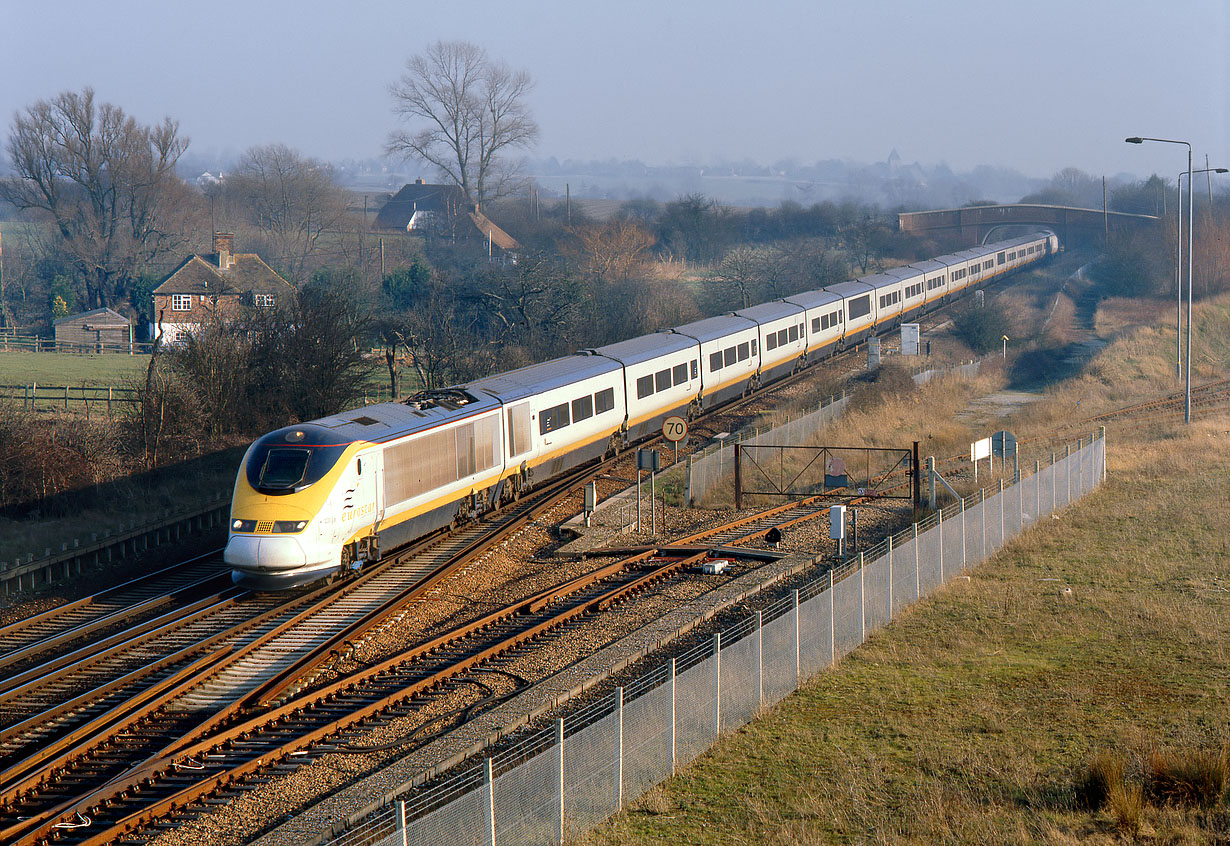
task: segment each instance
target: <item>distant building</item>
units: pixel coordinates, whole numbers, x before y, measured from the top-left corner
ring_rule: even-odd
[[[227,233],[214,233],[214,253],[206,255],[193,254],[188,257],[152,291],[154,321],[151,327],[152,338],[162,337],[164,343],[175,344],[214,314],[234,314],[246,307],[271,308],[295,295],[295,288],[255,254],[237,254],[233,252],[234,235]]]
[[[408,232],[446,238],[452,240],[480,240],[486,244],[493,257],[514,257],[521,245],[467,200],[464,192],[456,185],[427,184],[420,178],[414,183],[403,186],[378,213],[374,226],[377,230]]]
[[[132,352],[133,342],[133,326],[131,320],[108,308],[100,308],[60,318],[53,323],[57,351],[100,352],[107,350]]]

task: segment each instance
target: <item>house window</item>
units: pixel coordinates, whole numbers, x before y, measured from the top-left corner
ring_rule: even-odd
[[[192,307],[192,298],[190,294],[174,294],[172,297],[172,311],[190,311]]]
[[[254,293],[253,298],[254,306],[262,308],[273,308],[276,304],[276,295],[264,293]]]

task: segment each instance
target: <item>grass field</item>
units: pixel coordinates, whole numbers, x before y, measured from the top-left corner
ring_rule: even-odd
[[[1109,481],[1093,495],[1026,533],[990,561],[910,611],[759,720],[725,738],[712,752],[587,838],[593,844],[690,843],[1230,843],[1230,813],[1224,783],[1210,777],[1201,806],[1155,796],[1162,763],[1201,753],[1211,775],[1225,777],[1230,736],[1230,535],[1225,520],[1230,501],[1230,416],[1223,412],[1193,423],[1111,424],[1109,436]],[[1071,416],[1074,396],[1092,414],[1106,392],[1117,402],[1174,391],[1173,344],[1163,328],[1131,332],[1117,325],[1120,337],[1092,362],[1084,377],[1059,387],[1030,416],[1046,427]],[[1203,305],[1196,323],[1209,343],[1198,361],[1201,380],[1230,372],[1230,302]],[[1109,802],[1091,810],[1078,801],[1092,761],[1115,760],[1124,773]]]
[[[149,356],[118,354],[79,355],[66,353],[0,351],[0,385],[28,385],[35,382],[41,385],[68,386],[92,385],[119,387],[127,384],[128,380],[143,377],[149,360]]]

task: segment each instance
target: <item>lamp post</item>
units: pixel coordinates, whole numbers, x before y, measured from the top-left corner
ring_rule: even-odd
[[[1184,416],[1186,425],[1191,423],[1191,385],[1190,362],[1191,340],[1192,273],[1194,245],[1192,240],[1193,202],[1193,195],[1191,179],[1192,173],[1192,148],[1189,142],[1178,140],[1135,136],[1124,139],[1126,143],[1141,144],[1146,141],[1162,143],[1183,144],[1188,150],[1189,218],[1188,235],[1188,311],[1186,359],[1185,368],[1185,405]]]
[[[1176,181],[1178,188],[1178,199],[1176,204],[1177,218],[1176,241],[1176,296],[1177,300],[1176,321],[1177,375],[1180,379],[1183,374],[1181,317],[1182,309],[1182,294],[1181,275],[1182,253],[1182,181],[1183,171],[1177,175]],[[1216,168],[1206,167],[1205,169],[1195,170],[1192,174],[1205,173],[1228,173],[1228,168]],[[1189,180],[1189,196],[1192,191],[1192,187]],[[1193,248],[1189,241],[1189,251]]]

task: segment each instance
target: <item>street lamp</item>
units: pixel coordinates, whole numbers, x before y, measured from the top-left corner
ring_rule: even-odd
[[[1181,201],[1183,172],[1179,172],[1176,181],[1178,188],[1176,242],[1176,291],[1177,305],[1176,316],[1177,376],[1181,378],[1183,374],[1181,317],[1182,307],[1181,265],[1182,261],[1182,206]],[[1207,168],[1193,171],[1192,174],[1207,173],[1223,173],[1230,172],[1227,168]],[[1193,189],[1189,181],[1189,195]]]
[[[1192,161],[1192,148],[1189,142],[1177,140],[1134,136],[1126,138],[1124,142],[1134,144],[1141,144],[1146,141],[1162,143],[1183,144],[1188,148],[1188,165],[1187,169],[1189,189],[1188,264],[1188,315],[1185,378],[1185,424],[1191,424],[1191,386],[1190,363],[1191,337],[1192,272],[1194,245],[1192,239],[1192,221],[1194,217],[1193,200],[1193,193],[1191,189]]]

